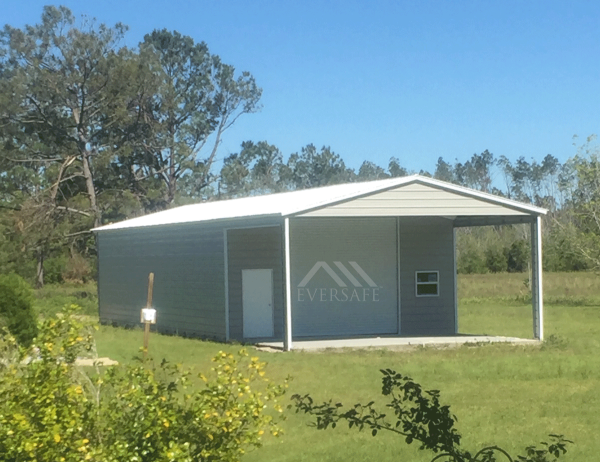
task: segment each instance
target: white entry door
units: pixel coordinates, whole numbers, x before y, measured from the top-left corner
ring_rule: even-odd
[[[242,271],[243,333],[243,338],[250,338],[273,337],[274,333],[273,304],[273,280],[272,269],[247,269]]]

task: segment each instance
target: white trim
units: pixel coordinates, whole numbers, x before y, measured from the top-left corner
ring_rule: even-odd
[[[436,186],[442,189],[481,199],[501,205],[505,205],[512,208],[537,214],[547,214],[548,210],[543,208],[505,198],[499,196],[465,187],[442,181],[431,178],[415,175],[414,182]]]
[[[398,216],[396,219],[396,234],[397,242],[396,240],[397,262],[397,276],[396,280],[397,286],[398,313],[398,329],[397,334],[401,335],[402,330],[401,329],[401,293],[402,295],[401,286],[401,268],[400,245],[400,220]]]
[[[439,297],[440,293],[440,289],[439,270],[415,270],[415,296],[420,298],[421,297]],[[437,275],[437,279],[435,283],[437,287],[437,294],[423,294],[419,295],[417,290],[419,285],[432,284],[434,283],[430,282],[423,282],[419,283],[417,278],[418,273],[434,273]]]
[[[224,240],[224,265],[225,305],[225,339],[227,343],[230,339],[230,326],[229,313],[230,309],[229,304],[229,286],[228,279],[229,275],[228,260],[228,235],[227,237],[228,230],[224,228],[223,232]]]
[[[476,198],[495,205],[499,205],[525,213],[546,214],[547,210],[542,208],[508,199],[502,197],[430,178],[418,175],[413,175],[396,179],[378,180],[369,182],[355,183],[356,188],[345,194],[340,194],[337,198],[333,195],[327,195],[325,190],[313,204],[306,204],[298,206],[295,210],[290,210],[280,213],[284,216],[296,216],[349,201],[368,196],[411,184],[421,184],[431,186],[467,197]],[[331,188],[331,192],[335,186],[330,186],[325,188]],[[349,184],[337,185],[343,187]],[[318,190],[323,188],[314,188],[313,190]],[[375,187],[377,185],[381,186],[379,188]],[[488,216],[484,214],[481,216]]]
[[[285,259],[285,318],[284,345],[284,350],[289,351],[293,349],[292,336],[292,303],[291,280],[290,246],[290,219],[286,217],[284,220],[284,235],[285,249],[284,253]]]
[[[538,308],[539,330],[539,340],[544,340],[544,321],[543,298],[543,266],[542,239],[542,225],[541,216],[536,217],[537,233],[537,246],[538,262],[537,260],[538,268],[538,278],[537,282],[538,286]]]
[[[542,228],[541,217],[537,216],[535,221],[531,225],[532,266],[532,301],[534,337],[540,340],[544,340],[544,324],[543,301],[542,252]]]
[[[454,272],[453,276],[454,280],[454,302],[455,324],[455,334],[458,334],[459,330],[458,317],[458,295],[457,272],[457,266],[456,243],[456,228],[453,228],[453,246]]]
[[[230,230],[250,229],[259,228],[276,228],[280,227],[280,220],[277,220],[279,221],[269,224],[251,225],[229,226],[223,229]]]

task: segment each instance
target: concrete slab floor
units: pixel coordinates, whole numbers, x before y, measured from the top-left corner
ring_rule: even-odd
[[[312,340],[294,341],[292,346],[294,350],[317,351],[327,349],[332,349],[349,348],[353,349],[370,348],[386,348],[395,349],[412,348],[420,346],[447,347],[459,346],[464,344],[493,343],[508,343],[520,345],[535,345],[540,343],[538,340],[513,337],[493,336],[466,335],[462,336],[434,337],[383,337],[363,338],[320,340]],[[283,342],[261,342],[256,344],[257,348],[262,348],[268,351],[279,351],[283,350]]]

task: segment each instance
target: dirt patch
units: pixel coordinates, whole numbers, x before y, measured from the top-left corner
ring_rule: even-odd
[[[77,358],[75,364],[79,366],[92,366],[96,365],[101,366],[107,366],[118,365],[118,362],[107,357],[102,357],[100,358]]]

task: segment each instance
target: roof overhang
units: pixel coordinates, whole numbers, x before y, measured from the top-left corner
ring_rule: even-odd
[[[286,216],[295,217],[366,217],[397,216],[401,217],[434,216],[454,219],[459,217],[460,226],[478,226],[474,223],[507,224],[529,222],[536,216],[547,214],[546,210],[535,206],[428,178],[416,176],[407,178],[403,183],[392,184],[374,191],[370,191],[316,205],[312,207],[299,208],[289,212]],[[473,224],[465,224],[471,219]]]
[[[547,210],[534,206],[422,176],[413,176],[358,183],[351,183],[282,193],[187,205],[92,229],[96,232],[190,223],[256,219],[264,217],[274,218],[291,217],[371,217],[400,216],[409,217],[436,216],[452,219],[455,227],[526,223],[531,222],[535,217],[546,214]]]

